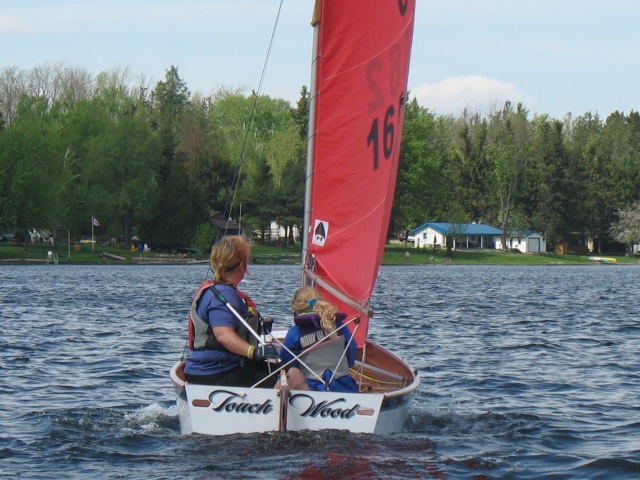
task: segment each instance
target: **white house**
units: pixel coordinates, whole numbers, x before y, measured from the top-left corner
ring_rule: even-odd
[[[527,231],[529,232],[516,234],[517,233],[511,233],[507,235],[506,244],[507,242],[506,248],[509,249],[514,248],[519,250],[523,253],[542,253],[546,252],[546,241],[541,233],[534,231]],[[495,238],[496,248],[498,249],[503,249],[502,242],[500,235]]]
[[[277,222],[272,220],[270,224],[270,228],[267,232],[267,235],[273,240],[277,240],[286,237],[287,233],[286,228]],[[301,228],[296,225],[292,225],[293,233],[295,239],[299,239],[301,236]]]
[[[501,235],[501,230],[486,224],[476,223],[466,224],[448,223],[428,222],[414,229],[409,232],[409,238],[413,237],[414,244],[415,248],[425,248],[432,247],[437,245],[443,247],[447,244],[447,236],[453,235],[453,243],[452,248],[494,248],[495,238]]]

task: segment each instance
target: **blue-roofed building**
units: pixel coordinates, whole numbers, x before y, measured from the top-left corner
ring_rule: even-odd
[[[447,245],[447,236],[452,235],[454,239],[452,248],[495,248],[496,240],[500,238],[502,231],[499,229],[486,224],[478,223],[471,223],[467,224],[455,223],[428,222],[415,228],[409,232],[409,238],[413,238],[414,246],[418,248],[438,246],[443,247]]]

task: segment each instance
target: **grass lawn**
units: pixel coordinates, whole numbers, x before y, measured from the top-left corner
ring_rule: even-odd
[[[66,245],[57,246],[37,244],[30,244],[26,252],[22,246],[5,242],[0,244],[0,263],[47,263],[48,250],[57,254],[60,264],[70,263],[113,264],[158,263],[186,263],[194,261],[206,262],[209,254],[176,255],[134,252],[118,247],[96,245],[92,253],[90,243],[76,251],[73,245],[70,252]],[[394,243],[386,246],[383,258],[383,264],[394,265],[444,265],[448,264],[467,265],[495,264],[506,265],[571,265],[590,264],[589,255],[558,255],[550,253],[540,254],[526,254],[492,250],[455,250],[450,258],[446,254],[446,250],[439,250],[434,253],[432,249],[418,250],[410,246]],[[300,244],[286,248],[258,245],[252,246],[252,260],[258,264],[300,264]],[[640,264],[640,260],[636,257],[615,256],[603,254],[598,256],[615,257],[619,264]],[[102,253],[123,257],[125,261],[104,257]]]
[[[27,263],[31,264],[48,263],[48,252],[50,251],[57,255],[59,264],[126,264],[149,263],[187,263],[195,261],[207,262],[209,252],[186,255],[131,251],[121,247],[95,245],[92,252],[91,244],[72,245],[70,251],[66,244],[56,246],[41,244],[29,244],[27,250],[21,245],[4,242],[0,244],[0,263]],[[285,248],[257,245],[252,246],[252,258],[256,263],[265,264],[279,264],[300,263],[300,244],[294,247]],[[112,255],[126,259],[119,260],[108,257]]]
[[[17,263],[21,262],[30,263],[47,263],[48,253],[50,251],[57,255],[60,264],[69,263],[127,263],[131,261],[132,257],[141,255],[139,252],[132,252],[122,248],[96,245],[93,252],[90,244],[77,245],[79,251],[75,251],[76,244],[71,246],[70,253],[66,244],[55,246],[48,244],[29,244],[26,251],[23,246],[4,242],[0,244],[0,262],[9,263]],[[125,258],[125,262],[101,257],[101,253],[105,253]],[[142,253],[142,255],[151,255]]]
[[[513,264],[520,265],[527,264],[531,265],[548,264],[588,263],[588,259],[578,256],[563,256],[552,254],[522,254],[493,250],[461,250],[453,251],[449,257],[445,249],[439,249],[434,253],[432,249],[420,250],[414,248],[404,249],[397,247],[385,248],[385,253],[383,257],[383,263],[400,265],[431,264],[456,264],[460,265],[487,264]]]

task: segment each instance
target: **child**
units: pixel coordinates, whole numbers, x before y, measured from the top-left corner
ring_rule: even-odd
[[[296,360],[290,364],[287,376],[290,389],[359,393],[359,388],[355,381],[348,374],[349,368],[355,363],[356,345],[355,340],[351,341],[352,334],[347,327],[335,332],[343,323],[345,315],[337,312],[337,308],[332,304],[322,299],[317,289],[313,287],[302,287],[295,292],[292,301],[294,313],[294,325],[289,330],[283,344],[298,357],[304,350],[305,352],[300,358],[304,365]],[[280,352],[280,357],[283,363],[291,361],[294,357],[283,347]],[[315,376],[309,369],[315,371]],[[348,351],[344,355],[345,347]]]

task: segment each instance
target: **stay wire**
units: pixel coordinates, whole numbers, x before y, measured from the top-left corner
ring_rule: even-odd
[[[246,128],[237,169],[232,182],[232,194],[227,200],[224,211],[224,219],[228,219],[234,204],[237,191],[239,184],[241,171],[246,158],[247,141],[251,130],[251,126],[255,117],[257,106],[257,102],[260,95],[266,74],[269,61],[282,8],[284,0],[280,0],[279,6],[272,32],[259,83],[257,90],[252,91],[254,99],[248,123]],[[218,239],[222,236],[227,233],[229,221],[227,220],[223,235],[218,230]]]
[[[261,75],[257,91],[253,91],[254,99],[248,124],[246,129],[237,170],[232,183],[232,193],[231,197],[227,199],[227,203],[225,206],[223,218],[228,219],[229,215],[234,203],[239,183],[240,175],[243,164],[246,158],[246,150],[250,127],[254,120],[257,107],[257,103],[264,81],[275,37],[284,0],[280,0],[278,10],[274,24],[268,49]],[[184,360],[188,344],[188,339],[184,347],[181,360]],[[214,273],[210,264],[204,279],[209,277],[209,273]],[[224,234],[227,233],[229,221],[228,220],[224,229]],[[222,230],[219,229],[217,239],[221,238],[221,234]]]

